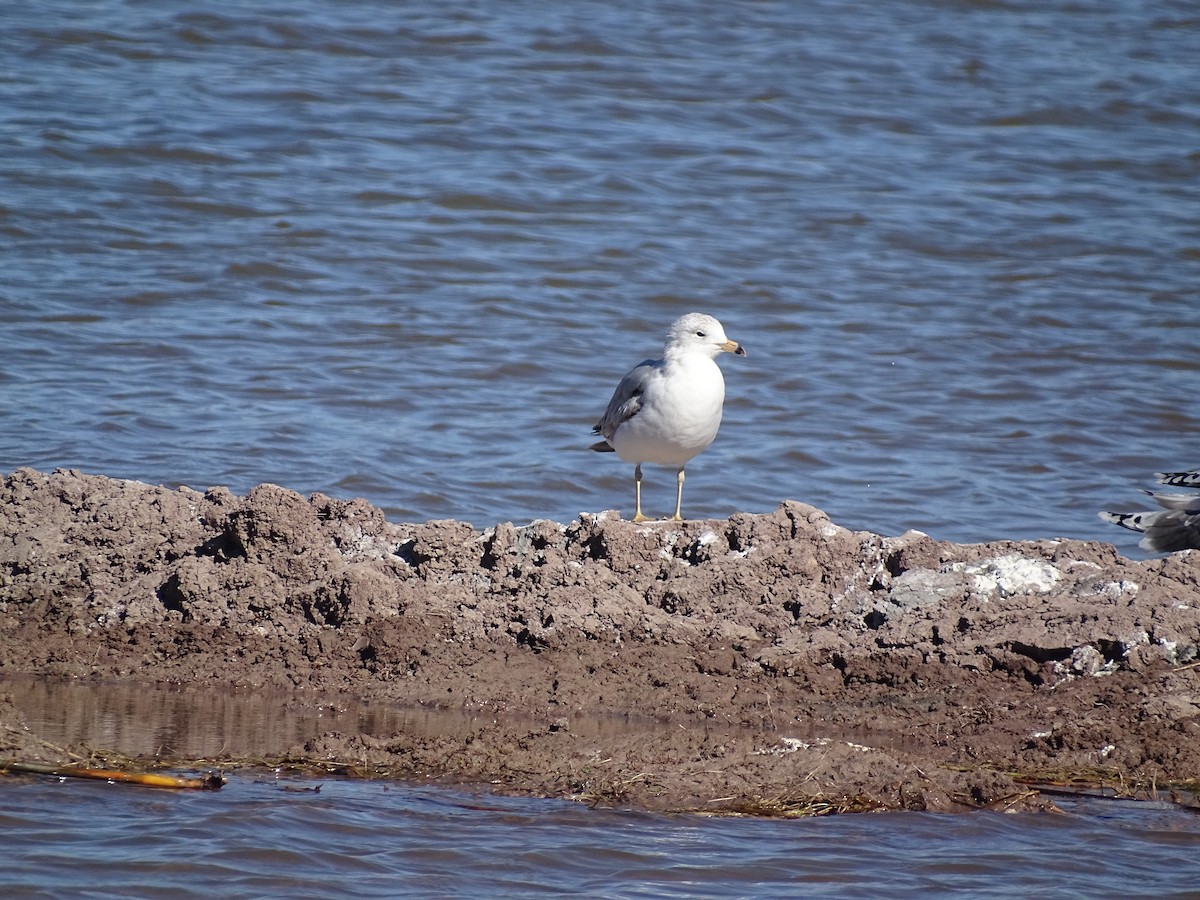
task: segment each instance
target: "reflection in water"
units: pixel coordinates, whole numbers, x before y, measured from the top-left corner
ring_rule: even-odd
[[[514,712],[480,715],[458,710],[365,703],[308,692],[112,682],[87,682],[50,678],[12,677],[0,680],[0,690],[9,692],[32,732],[50,743],[62,746],[84,744],[90,748],[133,756],[156,756],[189,759],[241,758],[258,759],[281,755],[308,740],[330,731],[384,737],[400,734],[421,737],[464,737],[496,720],[547,727],[543,718]],[[912,735],[859,728],[842,728],[816,722],[806,725],[791,723],[780,740],[850,741],[901,751],[913,743]],[[577,738],[603,738],[634,733],[651,735],[679,725],[650,717],[577,714],[564,723]],[[710,741],[748,733],[738,724],[705,722],[703,728]]]
[[[445,734],[465,731],[481,719],[457,712],[370,705],[308,694],[212,687],[178,687],[18,678],[0,681],[0,688],[9,691],[31,730],[47,741],[65,746],[79,743],[132,756],[170,756],[201,759],[228,756],[263,757],[277,755],[310,738],[332,730],[381,736],[397,733]]]
[[[0,679],[0,691],[7,691],[33,734],[60,747],[78,744],[131,756],[160,756],[186,759],[243,758],[256,759],[282,755],[305,741],[330,731],[384,737],[400,734],[421,737],[463,737],[500,718],[455,710],[367,703],[310,692],[109,682],[88,682],[49,678],[13,677]],[[570,718],[570,732],[581,737],[600,737],[676,727],[652,718],[611,715],[581,715]],[[507,712],[502,718],[509,723],[533,721],[531,717]],[[839,737],[867,737],[857,731]],[[826,730],[816,737],[830,736]]]

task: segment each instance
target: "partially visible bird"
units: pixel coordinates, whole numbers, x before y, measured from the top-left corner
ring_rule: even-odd
[[[641,508],[642,462],[675,467],[678,487],[673,521],[682,521],[681,503],[685,464],[712,443],[721,422],[725,392],[723,376],[715,359],[722,351],[745,357],[745,348],[728,338],[720,322],[707,314],[689,313],[676,320],[669,329],[662,358],[645,360],[622,378],[593,433],[604,437],[590,448],[602,452],[615,451],[622,460],[635,464],[635,522],[648,521]]]
[[[1144,534],[1138,545],[1149,551],[1163,553],[1187,549],[1200,549],[1200,495],[1144,491],[1163,509],[1133,513],[1118,513],[1102,511],[1098,514],[1101,519]],[[1157,473],[1155,477],[1158,484],[1177,487],[1200,487],[1200,470],[1171,473]]]

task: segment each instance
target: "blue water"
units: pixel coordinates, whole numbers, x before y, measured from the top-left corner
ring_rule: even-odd
[[[379,897],[412,896],[926,897],[943,893],[982,897],[1193,896],[1200,877],[1200,820],[1194,810],[1164,804],[1058,796],[1059,813],[865,814],[804,820],[774,820],[655,814],[554,800],[494,796],[481,789],[371,781],[299,778],[281,770],[234,773],[218,793],[172,791],[83,780],[0,776],[0,826],[5,848],[0,867],[0,897]],[[126,754],[196,758],[279,755],[325,731],[446,736],[477,725],[467,715],[322,700],[312,696],[154,688],[136,685],[8,678],[5,686],[32,732],[53,745],[106,747]]]
[[[627,368],[658,350],[668,322],[692,308],[716,314],[750,356],[727,360],[727,420],[715,444],[689,466],[683,511],[692,518],[771,510],[786,497],[818,505],[844,526],[894,534],[913,527],[955,541],[1060,536],[1109,539],[1133,553],[1135,538],[1095,519],[1100,507],[1131,508],[1154,471],[1200,464],[1195,326],[1200,294],[1200,23],[1193,2],[761,2],[624,4],[293,2],[286,5],[53,0],[0,5],[0,470],[65,467],[164,484],[247,489],[260,482],[371,500],[396,519],[462,518],[480,526],[633,506],[629,467],[584,449],[614,385]],[[1194,883],[1195,831],[1171,813],[1110,807],[1082,818],[876,817],[802,823],[700,822],[511,800],[477,811],[448,795],[336,784],[312,798],[239,782],[216,798],[145,795],[39,785],[4,791],[4,834],[30,838],[4,879],[54,895],[94,894],[453,893],[476,890],[755,895],[949,890],[1001,895],[1010,876],[1044,895],[1186,891]],[[648,470],[647,511],[671,509],[672,473]],[[436,842],[406,844],[412,820],[435,821]]]
[[[1111,539],[1132,550],[1135,539],[1094,518],[1097,508],[1134,504],[1153,471],[1200,463],[1200,428],[1187,403],[1200,374],[1192,327],[1200,294],[1199,21],[1190,2],[1052,5],[1009,2],[567,4],[292,3],[285,7],[105,1],[5,5],[0,24],[0,466],[67,467],[173,485],[250,487],[262,481],[372,500],[396,519],[464,518],[480,526],[633,506],[629,467],[583,449],[616,381],[631,365],[658,351],[668,322],[691,308],[715,313],[751,356],[725,360],[729,397],[722,435],[690,468],[684,512],[694,517],[770,511],[785,497],[817,504],[844,525],[894,534],[915,527],[949,540],[1062,536]],[[667,511],[674,497],[671,472],[648,472],[648,507]]]
[[[455,896],[736,897],[920,897],[949,894],[974,897],[1194,897],[1200,872],[1200,823],[1192,813],[1157,805],[1063,800],[1064,815],[948,815],[905,813],[791,821],[719,819],[594,809],[558,801],[505,798],[448,790],[359,782],[311,782],[237,776],[220,793],[177,793],[85,782],[0,785],[0,825],[6,836],[5,864],[0,870],[0,892],[9,897],[451,897]]]

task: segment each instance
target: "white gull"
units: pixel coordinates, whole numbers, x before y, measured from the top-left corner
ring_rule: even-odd
[[[605,439],[590,446],[595,451],[615,451],[623,461],[635,463],[635,523],[649,520],[641,511],[642,462],[676,468],[677,489],[674,521],[682,521],[681,503],[685,464],[712,443],[721,422],[725,392],[722,372],[714,360],[722,351],[745,357],[746,352],[740,344],[728,339],[720,322],[712,316],[691,312],[674,321],[669,331],[662,358],[646,360],[630,371],[619,383],[603,415],[592,431]]]

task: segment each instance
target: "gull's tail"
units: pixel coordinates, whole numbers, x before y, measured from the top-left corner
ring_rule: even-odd
[[[1186,487],[1200,487],[1200,470],[1193,470],[1191,471],[1168,473],[1156,473],[1155,477],[1157,482],[1164,485]]]

